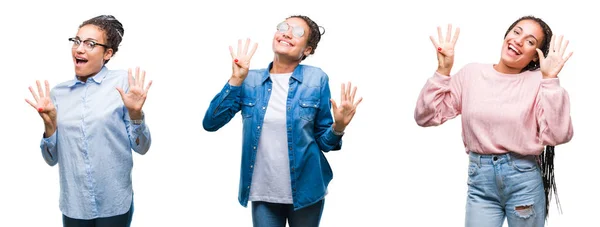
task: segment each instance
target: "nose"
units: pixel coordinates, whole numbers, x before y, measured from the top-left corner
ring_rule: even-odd
[[[77,46],[76,51],[77,53],[81,54],[85,52],[85,48],[83,43],[81,43],[81,44]]]
[[[522,36],[515,38],[515,43],[520,46],[524,46],[523,45],[525,38]]]

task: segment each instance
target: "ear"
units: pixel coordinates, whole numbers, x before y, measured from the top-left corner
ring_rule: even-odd
[[[313,49],[311,48],[313,47],[307,46],[304,51],[303,53],[305,56],[309,56],[311,53]]]
[[[104,61],[110,60],[113,55],[113,50],[114,49],[110,48],[109,49],[105,51],[103,59],[106,60]]]

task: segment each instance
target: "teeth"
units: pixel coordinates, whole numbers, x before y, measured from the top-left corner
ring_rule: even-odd
[[[520,55],[522,53],[520,51],[516,49],[513,45],[509,45],[509,48],[516,52],[516,53]]]
[[[288,46],[291,46],[291,44],[285,41],[280,41],[280,43]]]

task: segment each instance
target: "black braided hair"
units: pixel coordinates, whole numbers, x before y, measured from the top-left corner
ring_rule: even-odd
[[[554,169],[554,158],[555,154],[554,150],[555,146],[546,146],[545,149],[538,157],[544,188],[546,199],[546,212],[545,217],[548,218],[550,202],[552,198],[552,194],[554,194],[556,203],[558,208],[561,213],[562,211],[557,193],[557,189],[555,180]]]
[[[83,22],[79,27],[80,28],[84,26],[89,24],[97,26],[100,30],[104,31],[107,39],[106,44],[109,48],[113,49],[113,56],[115,55],[123,38],[124,33],[124,29],[122,23],[117,20],[114,16],[110,15],[101,15],[96,17],[89,19]],[[105,61],[105,64],[109,62],[110,59]]]
[[[539,162],[540,170],[542,176],[544,189],[546,198],[546,209],[545,218],[548,218],[550,202],[554,193],[558,209],[561,213],[562,211],[558,198],[554,172],[554,164],[555,146],[546,146],[544,151],[537,157]],[[537,17],[529,15],[530,16],[524,16],[516,20],[509,28],[506,32],[504,38],[517,24],[517,23],[523,20],[531,20],[537,22],[542,29],[544,36],[539,48],[546,57],[550,49],[549,45],[553,34],[551,29],[548,24],[541,19]],[[530,62],[521,72],[539,70],[540,66],[539,59]]]

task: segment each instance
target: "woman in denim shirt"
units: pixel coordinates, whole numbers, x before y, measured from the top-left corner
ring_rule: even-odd
[[[246,208],[248,201],[252,201],[252,217],[254,226],[285,226],[287,220],[290,226],[318,226],[323,209],[327,187],[332,177],[332,171],[323,153],[328,151],[341,149],[344,130],[354,116],[356,108],[362,99],[354,100],[356,87],[352,88],[350,83],[343,85],[340,106],[331,97],[327,75],[319,68],[300,64],[308,55],[313,54],[322,35],[317,24],[306,16],[292,16],[279,23],[271,45],[275,55],[273,60],[266,69],[249,70],[250,61],[257,47],[255,43],[250,50],[250,39],[246,40],[245,45],[239,39],[236,53],[230,46],[233,74],[220,92],[213,98],[203,120],[203,127],[208,131],[216,131],[230,121],[241,110],[243,126],[243,141],[241,171],[238,200]],[[333,107],[333,119],[331,112]]]
[[[63,226],[76,226],[117,227],[130,225],[133,212],[133,193],[131,175],[133,163],[131,149],[142,155],[149,150],[151,139],[149,130],[145,123],[142,108],[152,82],[144,89],[145,71],[140,74],[138,68],[134,79],[131,74],[121,70],[108,70],[105,66],[118,50],[124,31],[122,24],[112,16],[103,15],[87,20],[81,24],[75,37],[69,39],[73,44],[71,52],[75,70],[75,77],[71,80],[58,84],[50,92],[49,83],[45,80],[45,90],[37,80],[37,93],[33,88],[29,87],[34,100],[26,100],[42,117],[45,127],[40,147],[44,159],[48,165],[53,166],[59,163],[60,189],[60,209],[63,214]]]

